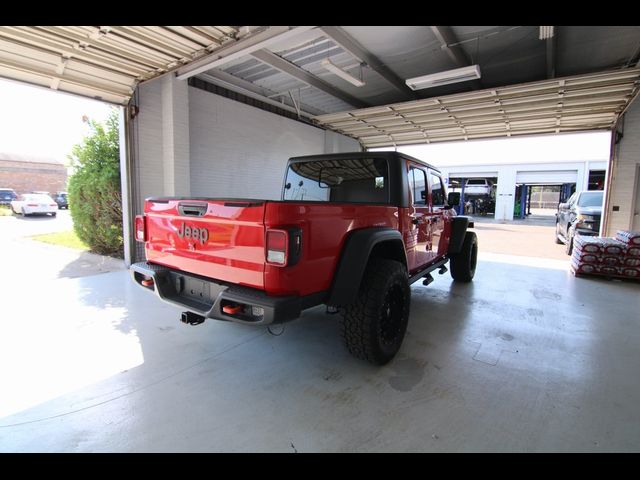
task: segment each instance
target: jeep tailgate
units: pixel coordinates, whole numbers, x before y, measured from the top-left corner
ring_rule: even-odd
[[[264,212],[267,201],[247,199],[238,200],[212,199],[150,198],[145,202],[146,234],[145,250],[148,261],[195,274],[228,282],[262,289],[264,285],[264,268],[265,264],[264,241]]]

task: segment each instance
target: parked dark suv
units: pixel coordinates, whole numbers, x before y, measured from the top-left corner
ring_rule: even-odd
[[[61,209],[68,209],[68,196],[67,192],[58,192],[54,195],[53,199],[57,204],[60,210]]]
[[[7,188],[0,188],[0,205],[10,205],[11,201],[17,199],[17,195],[15,191],[13,189]]]
[[[558,211],[556,214],[556,243],[564,243],[566,246],[566,253],[571,256],[573,245],[573,240],[576,235],[595,236],[599,233],[603,199],[603,190],[597,190],[595,191],[588,191],[576,192],[564,203],[559,204]]]

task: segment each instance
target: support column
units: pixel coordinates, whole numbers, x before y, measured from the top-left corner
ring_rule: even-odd
[[[119,147],[120,163],[121,193],[123,224],[124,262],[128,268],[133,262],[135,254],[135,241],[133,235],[134,199],[132,193],[132,187],[133,177],[131,163],[130,140],[130,124],[128,112],[128,107],[120,107],[119,114]]]
[[[516,172],[515,168],[503,168],[498,169],[498,182],[496,194],[496,198],[495,219],[500,220],[513,220],[513,216],[515,200],[514,196],[515,196]]]
[[[520,208],[520,219],[524,219],[525,218],[526,210],[527,188],[527,184],[522,184],[521,188],[520,203],[521,207]]]
[[[164,175],[164,195],[171,196],[190,196],[190,158],[189,135],[189,109],[188,86],[187,82],[178,80],[172,75],[166,75],[161,79],[162,85],[162,160]]]
[[[466,214],[465,207],[465,199],[464,195],[466,179],[464,177],[460,179],[461,191],[460,200],[459,213],[463,215]]]

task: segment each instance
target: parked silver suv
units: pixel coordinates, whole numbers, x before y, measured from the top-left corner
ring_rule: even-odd
[[[465,183],[465,195],[490,195],[491,191],[491,184],[488,180],[484,179],[467,179]]]

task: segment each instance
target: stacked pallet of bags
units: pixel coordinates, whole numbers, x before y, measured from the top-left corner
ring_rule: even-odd
[[[626,247],[625,256],[623,260],[624,272],[624,276],[631,277],[640,278],[640,231],[622,231],[618,230],[615,238],[624,243]]]
[[[575,237],[571,263],[573,273],[579,275],[598,275],[631,278],[640,278],[640,232],[618,231],[616,238],[604,237],[593,237],[579,236]]]

